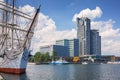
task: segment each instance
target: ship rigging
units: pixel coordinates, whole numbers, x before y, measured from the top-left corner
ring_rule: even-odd
[[[24,64],[24,69],[26,69],[26,66],[28,57],[30,50],[31,39],[32,39],[34,33],[34,29],[36,26],[38,14],[40,10],[40,5],[38,8],[36,11],[37,12],[34,12],[33,16],[27,14],[23,12],[18,8],[17,8],[15,3],[17,2],[14,2],[18,0],[6,0],[3,2],[4,1],[0,1],[0,71],[6,72],[3,70],[2,69],[7,67],[8,69],[10,65],[10,69],[15,67],[16,70],[16,68],[20,69],[22,68],[23,70],[23,66],[21,67],[22,64]],[[20,73],[20,71],[16,72],[19,73]],[[18,62],[20,63],[16,63],[16,61]],[[14,64],[14,66],[11,65]],[[26,56],[26,61],[25,59]]]

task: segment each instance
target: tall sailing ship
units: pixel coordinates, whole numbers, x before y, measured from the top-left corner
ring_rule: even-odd
[[[16,3],[17,0],[3,0],[5,1],[0,1],[0,72],[12,73],[19,74],[23,73],[25,72],[28,60],[28,57],[30,53],[30,48],[31,40],[33,36],[34,32],[34,29],[36,26],[37,19],[40,8],[40,6],[37,10],[36,8],[36,12],[34,12],[33,16],[28,15],[27,13],[21,12],[20,8],[19,7]]]

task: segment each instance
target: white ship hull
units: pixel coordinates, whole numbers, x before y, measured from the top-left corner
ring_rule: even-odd
[[[24,52],[23,52],[20,54],[14,57],[16,57],[16,58],[12,60],[13,59],[8,59],[8,56],[5,56],[3,60],[3,58],[0,58],[1,59],[0,62],[0,72],[4,72],[11,73],[20,74],[25,72],[28,60],[29,52],[30,54],[29,50],[25,49]]]

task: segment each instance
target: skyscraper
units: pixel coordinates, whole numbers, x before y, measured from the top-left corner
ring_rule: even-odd
[[[93,30],[89,29],[91,28],[90,21],[91,23],[90,19],[86,18],[87,17],[83,17],[81,18],[77,18],[77,37],[79,40],[79,56],[82,55],[101,55],[101,36],[100,38],[98,30]]]
[[[91,50],[90,48],[91,52],[90,50],[92,56],[93,55],[101,55],[101,36],[99,36],[99,34],[98,30],[91,30],[91,35],[90,36],[91,40],[90,38],[91,48],[90,46]]]
[[[79,55],[85,55],[90,54],[90,19],[86,18],[87,17],[83,17],[81,18],[77,18],[77,37],[79,40]]]

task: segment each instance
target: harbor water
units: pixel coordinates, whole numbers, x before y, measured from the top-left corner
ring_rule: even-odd
[[[85,64],[87,65],[79,64],[67,64],[59,65],[61,64],[57,65],[47,64],[44,64],[40,65],[28,65],[27,68],[26,73],[21,75],[8,74],[4,73],[0,73],[1,76],[6,80],[120,80],[120,64]]]

